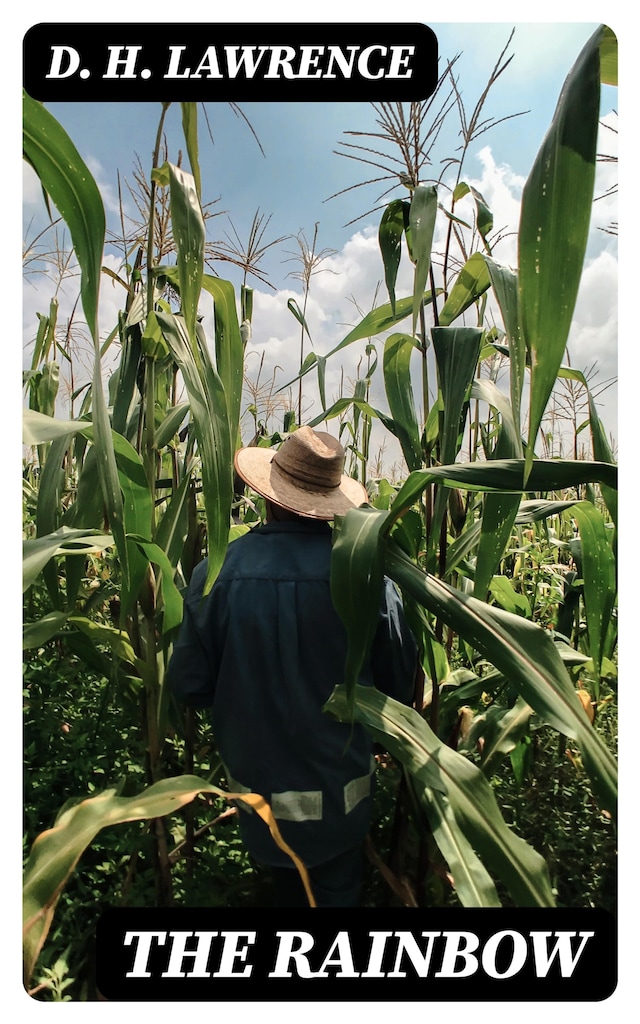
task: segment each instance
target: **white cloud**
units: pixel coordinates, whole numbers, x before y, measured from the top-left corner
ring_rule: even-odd
[[[312,279],[305,313],[313,343],[305,336],[304,356],[313,350],[322,356],[334,348],[369,310],[388,301],[375,224],[355,231],[339,252],[329,256]],[[275,292],[254,289],[253,335],[247,349],[246,372],[253,385],[246,388],[243,409],[257,399],[260,417],[267,418],[268,429],[280,429],[285,406],[298,403],[298,383],[281,392],[277,390],[294,381],[299,368],[301,327],[286,305],[293,298],[303,308],[302,285],[291,278],[291,287]],[[599,381],[616,375],[617,369],[617,262],[614,237],[598,230],[615,219],[616,196],[595,202],[589,250],[568,347],[573,365],[585,371],[596,361]],[[517,262],[517,227],[524,179],[504,164],[497,163],[489,145],[478,151],[479,173],[465,179],[481,193],[494,216],[495,259],[514,267]],[[351,395],[355,378],[366,373],[365,339],[347,347],[326,363],[326,401],[330,404],[341,394]],[[25,288],[24,317],[26,341],[33,339],[37,323],[36,312],[45,312],[56,289],[55,275],[51,272],[29,280]],[[101,288],[100,323],[103,338],[115,325],[125,297],[119,285],[104,277]],[[308,421],[321,411],[315,368],[303,378],[303,415]],[[375,407],[386,409],[382,372],[383,337],[374,340],[379,362],[371,387],[370,402]],[[61,324],[72,314],[79,279],[73,276],[58,292]],[[413,267],[403,255],[397,285],[397,296],[411,294]],[[608,163],[598,166],[598,186],[607,191],[615,182],[616,164]],[[616,432],[615,389],[610,389],[603,401],[608,428]],[[456,214],[472,224],[475,214],[474,200],[468,195],[456,205]],[[446,220],[439,216],[434,250],[443,251]],[[33,178],[26,174],[25,203],[42,199],[33,191]],[[209,300],[202,300],[206,331],[212,336],[212,318]],[[416,354],[414,392],[420,405],[419,359]],[[398,448],[393,439],[387,439],[390,461],[397,459]],[[117,272],[120,263],[116,256],[105,256],[105,263]],[[603,140],[612,152],[617,137],[610,131]],[[252,417],[244,415],[243,426],[246,435],[252,428]],[[381,445],[385,432],[377,427],[376,443]],[[408,319],[398,329],[409,330]],[[431,389],[436,380],[431,369]]]
[[[616,197],[594,204],[590,246],[569,341],[571,365],[586,372],[596,363],[595,381],[602,383],[617,374],[617,262],[614,239],[599,229],[614,219]],[[329,352],[361,318],[352,300],[356,299],[362,314],[387,300],[376,228],[371,226],[355,233],[340,252],[323,264],[334,273],[320,274],[312,280],[307,315],[317,353]],[[506,165],[496,163],[490,147],[485,146],[476,154],[482,168],[476,177],[466,176],[466,181],[480,192],[494,215],[494,235],[500,236],[494,248],[494,257],[507,265],[517,266],[517,236],[522,190],[526,180]],[[294,378],[299,362],[299,329],[285,308],[290,292],[267,295],[256,293],[253,347],[264,353],[263,380],[278,366],[276,377],[281,384]],[[363,371],[364,340],[345,349],[327,365],[327,402],[336,397],[342,381],[346,393],[359,370]],[[609,388],[598,404],[607,429],[615,433],[617,416],[615,388]],[[304,392],[309,419],[319,408],[314,370],[304,378]],[[598,187],[607,188],[615,182],[615,163],[598,165]],[[371,404],[386,408],[380,365],[372,385]],[[398,295],[410,293],[412,267],[404,258],[398,280]],[[456,214],[472,224],[475,214],[474,200],[469,195],[456,205]],[[445,219],[440,217],[433,249],[443,251],[446,226]],[[421,386],[417,357],[414,391],[418,405]],[[377,337],[374,341],[381,361],[383,340]],[[500,324],[496,305],[493,313]],[[311,350],[305,341],[305,355]],[[407,329],[408,321],[399,328]]]

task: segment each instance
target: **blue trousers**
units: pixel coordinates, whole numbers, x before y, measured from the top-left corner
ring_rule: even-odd
[[[351,849],[324,863],[308,869],[312,890],[318,907],[355,907],[360,905],[363,876],[363,849],[359,847]],[[277,907],[305,907],[309,904],[302,880],[296,867],[270,867],[273,886],[274,902]]]

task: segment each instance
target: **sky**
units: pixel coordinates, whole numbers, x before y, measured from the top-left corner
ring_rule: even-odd
[[[273,288],[255,282],[254,326],[247,367],[254,377],[264,353],[261,381],[275,380],[280,387],[295,376],[299,357],[299,328],[287,308],[287,298],[301,295],[299,282],[290,276],[298,264],[290,261],[300,230],[310,240],[318,223],[318,246],[332,251],[311,283],[308,314],[314,346],[320,354],[330,350],[371,305],[386,300],[380,284],[383,274],[376,236],[379,214],[348,223],[376,204],[376,188],[359,189],[328,199],[358,181],[364,168],[334,152],[353,130],[368,130],[372,114],[366,106],[346,103],[327,106],[253,104],[242,107],[264,148],[264,156],[245,124],[226,106],[208,109],[214,141],[201,129],[200,151],[205,201],[221,214],[210,221],[209,239],[216,240],[231,230],[228,215],[240,234],[245,236],[256,209],[270,219],[264,240],[287,236],[287,240],[270,249],[263,264]],[[483,194],[504,232],[494,256],[503,262],[515,264],[515,241],[522,188],[549,124],[566,74],[596,25],[606,19],[618,35],[622,52],[636,37],[624,5],[583,3],[576,11],[583,21],[556,21],[557,4],[538,2],[533,23],[513,23],[513,4],[493,3],[488,10],[491,20],[479,21],[478,5],[457,4],[453,22],[429,21],[427,6],[408,0],[402,5],[402,20],[426,21],[437,34],[440,52],[446,59],[461,54],[456,67],[465,104],[473,108],[514,25],[513,60],[488,97],[486,113],[495,120],[526,110],[483,135],[467,154],[463,177]],[[616,198],[594,203],[593,223],[583,280],[570,340],[571,364],[586,371],[595,361],[600,381],[618,375],[618,300],[629,318],[629,287],[619,291],[618,241],[629,257],[630,230],[619,239],[602,229],[618,217]],[[51,105],[90,168],[101,189],[111,224],[117,226],[117,172],[129,180],[136,155],[148,175],[158,111],[139,104],[96,106],[80,103]],[[40,21],[129,20],[131,6],[112,0],[107,14],[70,1],[56,5],[54,19],[51,6],[35,0],[8,25],[12,57],[2,69],[15,104],[8,103],[7,118],[18,139],[19,125],[20,40],[27,28]],[[239,21],[363,20],[361,4],[327,1],[319,12],[273,0],[269,7],[246,0]],[[40,274],[17,283],[17,261],[11,256],[4,264],[11,287],[23,288],[22,320],[9,329],[21,334],[24,366],[35,330],[37,312],[46,312],[55,283]],[[23,205],[6,200],[8,229],[31,237],[43,224],[43,203],[36,181],[12,156]],[[604,89],[602,115],[607,124],[599,150],[617,154],[617,90]],[[514,1009],[524,1020],[538,1016],[539,1006],[477,1004],[473,1013],[481,1019],[510,1018]],[[600,411],[609,432],[621,443],[617,385],[600,396]],[[364,349],[351,346],[341,366],[330,367],[328,397],[338,392],[341,372],[353,379]],[[105,335],[113,325],[122,300],[115,287],[102,286],[101,323]],[[177,107],[170,110],[167,124],[168,158],[175,161],[182,145]],[[152,20],[135,9],[134,20],[177,21],[175,5],[155,0]],[[603,193],[617,182],[618,165],[610,162],[599,167],[598,186]],[[195,4],[186,20],[215,21],[217,8]],[[442,134],[441,157],[458,145],[455,120]],[[310,375],[305,380],[305,407],[311,417],[319,408]],[[389,5],[368,4],[367,21],[389,21]],[[73,281],[60,294],[61,316],[69,315],[75,297]],[[620,968],[630,980],[631,941],[620,949]],[[630,371],[620,377],[628,409],[633,407]],[[410,292],[410,276],[406,261],[400,271],[399,292]],[[600,1006],[580,1004],[583,1021],[601,1016]],[[607,1009],[623,1009],[624,984]],[[241,278],[226,264],[216,269],[238,284]],[[619,352],[630,369],[630,343]],[[117,267],[116,253],[108,253],[105,263]],[[627,203],[626,224],[635,216]],[[315,1008],[309,1004],[304,1011],[312,1019]],[[628,893],[634,887],[627,868]]]
[[[287,388],[300,366],[300,327],[286,306],[290,297],[302,304],[300,238],[309,246],[317,230],[316,250],[324,255],[310,283],[307,312],[312,342],[305,341],[304,352],[328,353],[370,308],[387,301],[377,237],[382,202],[409,195],[400,183],[381,200],[384,185],[353,186],[381,172],[353,159],[353,144],[377,145],[348,133],[377,131],[374,112],[368,103],[269,103],[243,102],[241,116],[228,104],[206,104],[206,122],[200,114],[200,155],[204,204],[209,204],[208,241],[227,243],[236,231],[244,242],[255,214],[260,211],[268,249],[259,265],[270,285],[255,279],[253,334],[247,352],[248,387],[243,408],[252,404],[252,389],[258,389],[260,418],[270,432],[281,427],[284,407],[297,400],[297,385]],[[495,233],[502,236],[492,255],[501,262],[516,265],[516,237],[522,188],[550,122],[565,76],[598,22],[527,23],[501,22],[428,23],[437,36],[441,67],[455,57],[455,74],[468,118],[504,48],[511,61],[490,90],[482,114],[493,126],[468,147],[461,177],[480,191],[494,214]],[[46,104],[72,139],[102,190],[110,230],[119,231],[121,204],[126,216],[134,211],[129,191],[136,165],[148,177],[161,104],[72,102]],[[569,345],[572,366],[592,373],[598,386],[609,384],[598,399],[601,415],[613,439],[617,432],[617,238],[603,230],[617,218],[617,196],[594,203],[589,250]],[[44,312],[57,285],[54,274],[29,273],[24,282],[23,339],[26,353],[34,335],[38,312]],[[366,364],[363,342],[327,364],[327,401],[348,392]],[[427,182],[442,175],[442,161],[459,151],[461,127],[454,108],[446,118],[422,177]],[[45,211],[35,175],[24,167],[24,214],[26,238],[33,239],[44,224]],[[617,89],[602,89],[603,136],[599,149],[617,155]],[[372,449],[391,476],[403,471],[397,443],[380,427],[375,426]],[[176,164],[184,150],[179,104],[171,105],[165,123],[167,158]],[[113,328],[124,293],[106,280],[102,286],[101,323],[104,336]],[[311,420],[321,409],[313,373],[303,382],[303,419]],[[76,278],[64,282],[58,292],[61,320],[71,312],[77,288]],[[599,164],[597,189],[604,193],[617,183],[616,163]],[[243,274],[230,263],[217,261],[214,271],[239,287]],[[400,269],[398,295],[412,292],[411,267],[405,258]],[[371,402],[378,409],[386,406],[380,372],[372,379]],[[76,375],[91,364],[90,344],[79,340]],[[444,245],[445,219],[438,218],[434,250]],[[118,271],[121,257],[107,246],[105,263]],[[242,421],[245,440],[253,431],[253,419],[246,413]],[[446,173],[439,194],[446,200],[453,175]],[[470,198],[458,205],[461,216],[473,216]],[[212,315],[204,301],[201,309],[208,327]],[[558,437],[566,431],[562,423],[556,425]]]

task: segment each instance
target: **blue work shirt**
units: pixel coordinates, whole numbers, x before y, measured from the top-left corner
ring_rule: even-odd
[[[198,708],[211,708],[215,739],[232,790],[260,793],[270,804],[283,837],[310,868],[362,842],[368,830],[371,808],[372,739],[363,726],[341,723],[321,710],[336,685],[343,682],[347,643],[346,632],[332,602],[330,588],[332,529],[323,521],[302,519],[294,521],[274,522],[252,530],[230,544],[223,567],[209,595],[202,601],[207,562],[197,565],[185,598],[183,622],[168,669],[169,686],[179,701]],[[370,657],[359,679],[406,703],[411,703],[416,667],[416,647],[405,621],[401,600],[392,582],[386,579],[379,621]],[[241,835],[257,862],[291,867],[291,859],[276,846],[266,826],[254,811],[240,814]]]

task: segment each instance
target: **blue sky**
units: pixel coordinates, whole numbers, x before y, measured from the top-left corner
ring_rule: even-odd
[[[226,104],[206,104],[212,139],[200,113],[199,151],[204,201],[220,214],[208,222],[209,241],[225,240],[233,225],[244,239],[256,209],[270,219],[264,241],[286,236],[287,240],[269,250],[262,264],[273,288],[252,281],[256,289],[253,337],[246,366],[256,385],[274,381],[273,392],[294,378],[299,364],[299,328],[286,306],[290,297],[301,299],[300,283],[290,276],[298,270],[296,234],[302,230],[309,243],[318,224],[317,248],[333,250],[312,282],[308,316],[315,349],[322,354],[335,346],[363,312],[387,299],[381,285],[383,271],[375,235],[381,212],[350,223],[377,204],[380,187],[357,188],[329,198],[378,171],[335,154],[343,142],[356,141],[346,132],[375,130],[374,114],[369,103],[247,103],[241,107],[260,141],[264,154],[246,123]],[[474,107],[514,29],[507,53],[512,60],[490,91],[482,114],[496,125],[479,137],[469,149],[461,176],[483,193],[504,236],[495,258],[514,265],[521,190],[549,124],[567,73],[599,22],[505,22],[427,22],[437,35],[441,64],[456,57],[455,72],[467,116]],[[74,141],[101,188],[111,229],[118,229],[118,174],[131,183],[136,158],[148,177],[160,110],[160,103],[76,103],[47,104]],[[601,230],[617,215],[614,200],[594,205],[594,221],[582,296],[570,342],[571,364],[585,371],[596,362],[600,382],[617,375],[617,239]],[[34,336],[35,314],[46,310],[55,281],[33,274],[26,283],[23,316],[25,345]],[[354,348],[328,369],[327,388],[329,402],[362,371],[363,352]],[[425,179],[440,176],[442,159],[455,154],[460,142],[458,117],[452,110],[439,136]],[[30,236],[44,223],[44,209],[36,180],[25,175],[24,214]],[[184,148],[179,103],[170,106],[165,125],[169,161],[176,162]],[[122,296],[106,284],[103,288],[104,335],[113,327]],[[602,398],[601,412],[611,433],[617,435],[616,387],[610,387]],[[304,380],[306,418],[311,419],[320,409],[311,374]],[[602,112],[614,128],[617,90],[608,88],[602,92]],[[67,281],[60,291],[62,317],[72,308],[75,284]],[[288,395],[279,392],[268,428],[277,430]],[[225,262],[216,271],[239,286],[242,274]],[[604,167],[603,191],[615,180],[616,165]],[[400,273],[399,288],[412,291],[408,265]],[[602,144],[616,151],[617,135],[612,130]],[[385,402],[380,382],[373,387],[372,400]],[[388,198],[409,195],[401,185]],[[383,455],[394,463],[394,443]],[[124,187],[125,209],[131,213],[131,203]],[[109,254],[111,268],[118,269],[117,257]]]
[[[228,211],[240,233],[258,207],[271,218],[271,238],[304,230],[309,236],[319,221],[319,244],[339,249],[354,231],[344,225],[369,207],[377,194],[371,188],[328,199],[368,173],[368,169],[334,153],[338,143],[349,139],[345,132],[375,127],[369,104],[269,104],[254,102],[241,105],[264,149],[263,156],[247,125],[225,104],[206,104],[213,141],[200,117],[200,149],[204,201],[218,200],[215,209]],[[486,140],[499,159],[517,173],[526,176],[551,119],[565,75],[597,23],[555,24],[472,23],[452,24],[429,22],[438,39],[441,62],[461,54],[455,67],[466,108],[474,106],[513,28],[515,32],[509,51],[514,59],[491,91],[484,113],[497,121],[523,111],[522,116],[496,125],[470,153],[468,168],[471,175],[479,171],[476,154]],[[134,155],[138,155],[148,171],[161,104],[94,103],[48,103],[104,186],[115,194],[117,171],[130,178]],[[169,156],[174,162],[183,145],[178,104],[173,104],[166,121]],[[437,158],[449,155],[457,145],[455,118],[450,116],[451,129],[443,132],[432,170],[439,174]],[[269,262],[275,285],[285,278],[292,265],[282,264],[287,255],[272,253]],[[211,233],[229,226],[224,215],[211,228]]]

